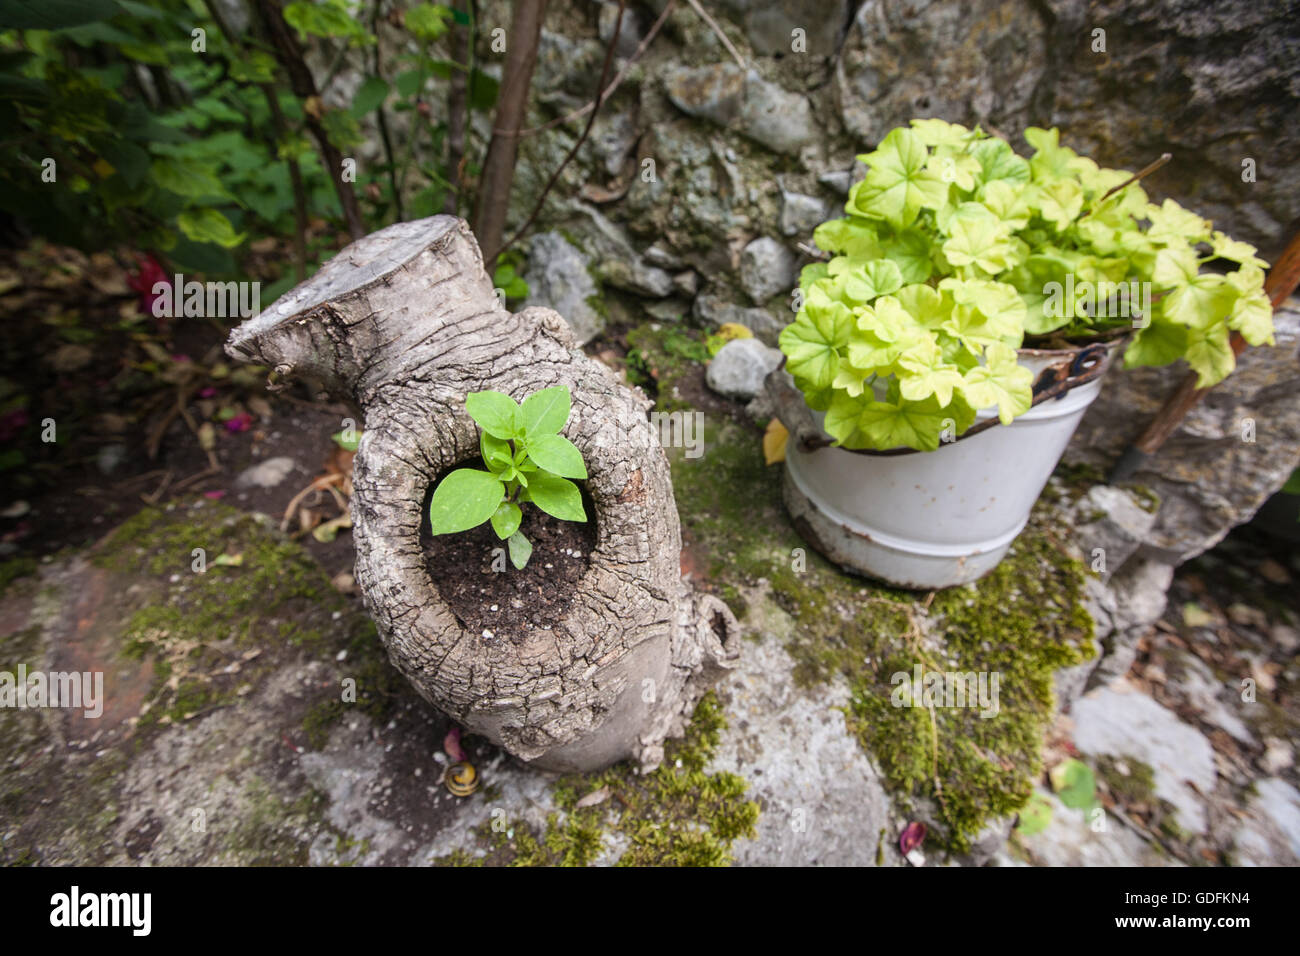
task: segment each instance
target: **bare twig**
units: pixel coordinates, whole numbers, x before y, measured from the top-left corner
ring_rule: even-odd
[[[605,92],[626,7],[626,0],[620,0],[614,31],[607,48],[598,87],[597,99],[584,128],[563,160],[554,171],[541,192],[531,212],[524,222],[506,242],[484,259],[486,264],[494,263],[498,256],[524,235],[540,213],[547,197],[566,167],[573,159],[589,135],[600,108],[606,97]]]
[[[350,236],[355,240],[365,236],[366,230],[355,192],[350,185],[342,180],[342,155],[330,140],[318,117],[312,114],[313,103],[319,104],[320,100],[316,83],[304,59],[301,48],[285,20],[278,0],[257,0],[255,5],[278,60],[288,75],[294,95],[302,101],[306,125],[317,143],[326,173],[335,189]]]
[[[520,138],[531,136],[549,130],[586,115],[597,107],[598,102],[607,101],[616,91],[631,68],[645,52],[666,21],[676,4],[677,0],[669,0],[662,12],[652,25],[632,55],[628,58],[610,83],[605,89],[603,95],[564,115],[541,125],[521,130],[519,134]]]
[[[697,0],[686,0],[690,5],[718,37],[742,69],[747,69],[747,65],[740,53],[732,43],[715,20],[711,17]]]
[[[493,130],[481,176],[474,230],[480,247],[493,253],[484,257],[484,264],[489,274],[493,271],[496,255],[501,251],[518,151],[518,132],[527,108],[528,97],[547,0],[515,0],[503,76]]]
[[[388,166],[388,175],[394,201],[396,219],[401,222],[405,219],[403,202],[398,182],[395,156],[384,104],[381,100],[376,112],[377,123]],[[374,0],[371,16],[371,32],[375,38],[373,53],[373,74],[383,80],[379,24],[379,16],[383,0]]]
[[[205,479],[219,474],[222,470],[219,465],[215,465],[201,471],[175,484],[172,488],[173,493],[178,492],[188,487]]]
[[[462,161],[465,154],[465,139],[468,120],[468,106],[469,60],[472,44],[469,25],[464,27],[454,26],[451,32],[451,58],[456,64],[466,66],[465,70],[453,70],[449,79],[447,129],[447,171],[451,186],[444,199],[443,212],[452,216],[458,212],[461,184],[460,177]],[[467,0],[457,0],[456,9],[467,10]]]
[[[1086,211],[1078,219],[1085,218],[1107,201],[1110,197],[1162,167],[1172,159],[1172,154],[1166,152],[1157,159],[1121,183],[1113,187],[1104,194]]]

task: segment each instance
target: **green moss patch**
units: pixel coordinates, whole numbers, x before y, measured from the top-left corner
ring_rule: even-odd
[[[690,406],[682,397],[678,387],[686,376],[709,359],[708,348],[696,331],[671,325],[662,325],[657,328],[646,325],[630,330],[627,336],[628,345],[627,366],[629,380],[656,397],[657,408],[661,411],[687,410]]]
[[[731,862],[730,848],[737,838],[754,836],[759,806],[745,799],[746,780],[729,772],[708,773],[705,769],[725,727],[725,717],[714,693],[702,697],[684,739],[668,742],[664,764],[648,775],[638,775],[628,764],[620,764],[599,773],[563,776],[552,788],[559,811],[550,814],[542,834],[519,819],[494,829],[490,820],[478,829],[477,836],[487,855],[478,857],[462,850],[436,862],[441,865],[584,866],[596,861],[606,840],[627,846],[618,861],[619,866],[724,866]],[[577,806],[584,796],[606,789],[608,797],[596,806]]]
[[[357,682],[357,704],[344,704],[340,695],[328,695],[309,710],[303,722],[310,746],[323,746],[331,725],[353,705],[382,720],[401,680],[387,662],[372,622],[352,609],[305,550],[260,518],[215,502],[199,501],[170,510],[145,509],[124,523],[97,548],[92,560],[103,568],[140,568],[168,583],[167,590],[131,614],[122,633],[122,653],[129,657],[148,657],[154,663],[155,685],[140,723],[142,729],[195,717],[230,703],[278,665],[276,650],[331,657],[346,650],[347,671]],[[206,571],[196,571],[194,549],[203,549]]]
[[[898,591],[844,573],[817,555],[792,527],[782,503],[780,466],[764,465],[757,431],[728,423],[706,429],[703,457],[691,460],[672,452],[674,484],[687,543],[707,564],[710,580],[724,598],[747,588],[762,589],[795,620],[784,645],[796,661],[795,680],[812,688],[839,672],[854,692],[845,720],[882,771],[903,811],[917,810],[923,799],[934,839],[956,854],[967,850],[987,821],[1016,812],[1030,796],[1032,780],[1040,774],[1043,736],[1054,716],[1053,678],[1056,671],[1092,656],[1092,622],[1081,604],[1086,568],[1070,556],[1054,530],[1051,505],[1043,502],[1001,566],[979,582],[935,593]],[[919,664],[923,672],[988,674],[999,676],[996,716],[980,717],[980,707],[894,706],[894,674],[912,675]]]

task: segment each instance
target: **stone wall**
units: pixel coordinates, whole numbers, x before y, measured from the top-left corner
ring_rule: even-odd
[[[707,5],[745,62],[741,66],[688,4],[681,2],[603,110],[591,137],[550,198],[540,228],[577,248],[577,259],[549,234],[534,251],[531,274],[549,305],[566,289],[580,290],[574,322],[585,336],[609,321],[689,318],[701,324],[743,321],[770,339],[789,318],[787,295],[800,262],[798,247],[820,220],[835,214],[858,170],[854,156],[873,148],[888,130],[915,116],[932,116],[993,129],[1024,149],[1020,134],[1027,125],[1060,125],[1066,143],[1105,164],[1136,169],[1168,150],[1175,159],[1148,182],[1154,197],[1173,196],[1275,257],[1300,219],[1300,195],[1290,186],[1300,169],[1300,73],[1294,51],[1300,41],[1300,4],[1275,0],[1247,4],[1190,0],[974,0],[968,3],[819,0],[723,0]],[[590,101],[614,24],[615,3],[552,4],[544,31],[530,125],[539,125]],[[582,126],[573,122],[525,139],[513,203],[520,220]],[[631,3],[617,51],[630,55],[665,3]],[[508,23],[507,5],[500,1],[484,4],[483,24]],[[1245,161],[1254,166],[1254,182],[1242,181]]]
[[[687,3],[680,3],[596,122],[593,135],[551,195],[526,273],[538,304],[555,305],[588,340],[607,325],[679,320],[706,326],[741,321],[770,343],[790,317],[789,295],[816,223],[836,213],[861,166],[854,159],[912,116],[933,116],[995,130],[1025,150],[1020,133],[1028,125],[1060,125],[1064,142],[1107,165],[1137,169],[1167,150],[1175,158],[1146,182],[1153,197],[1173,196],[1274,258],[1300,223],[1300,60],[1300,3],[1288,0],[1237,3],[1185,0],[975,0],[971,2],[786,0],[776,3],[725,0],[708,5],[746,64],[742,68]],[[1296,316],[1281,316],[1277,348],[1251,350],[1239,374],[1220,385],[1138,480],[1155,488],[1164,501],[1146,556],[1174,564],[1210,547],[1258,508],[1300,461],[1300,423],[1289,399],[1298,389]],[[577,3],[552,8],[544,33],[532,122],[542,123],[590,100],[617,4]],[[1175,368],[1111,373],[1108,387],[1076,438],[1070,457],[1108,469],[1186,373]],[[526,139],[514,204],[521,217],[581,126],[573,124]],[[618,50],[632,52],[664,3],[632,4]],[[1239,438],[1245,418],[1257,424],[1254,444]],[[495,3],[484,20],[505,19],[505,4]]]

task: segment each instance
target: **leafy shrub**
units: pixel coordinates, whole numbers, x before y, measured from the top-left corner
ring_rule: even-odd
[[[1026,335],[1080,339],[1137,328],[1125,354],[1125,366],[1164,365],[1184,357],[1205,387],[1224,378],[1236,364],[1228,336],[1236,330],[1251,344],[1272,343],[1271,306],[1262,291],[1264,263],[1248,244],[1233,240],[1171,200],[1155,206],[1128,173],[1104,168],[1060,145],[1057,130],[1028,129],[1024,135],[1036,152],[1025,160],[1002,139],[933,118],[891,131],[875,151],[860,158],[870,170],[851,191],[845,217],[819,225],[813,239],[832,259],[806,267],[801,277],[802,308],[779,338],[788,368],[812,408],[826,412],[824,428],[842,447],[936,449],[945,430],[954,435],[969,429],[979,409],[994,408],[1005,425],[1031,406],[1033,374],[1016,360]],[[1112,307],[1120,299],[1142,304],[1141,314]]]

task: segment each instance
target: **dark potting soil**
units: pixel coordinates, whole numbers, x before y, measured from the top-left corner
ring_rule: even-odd
[[[429,575],[439,594],[465,628],[481,634],[484,640],[508,639],[520,643],[532,629],[548,629],[558,624],[567,612],[588,567],[596,539],[594,519],[583,523],[561,521],[526,503],[520,529],[534,547],[526,568],[517,570],[509,560],[506,543],[497,537],[489,522],[461,534],[432,536],[426,513],[422,538]],[[594,512],[590,501],[584,494],[584,506],[590,519]]]

